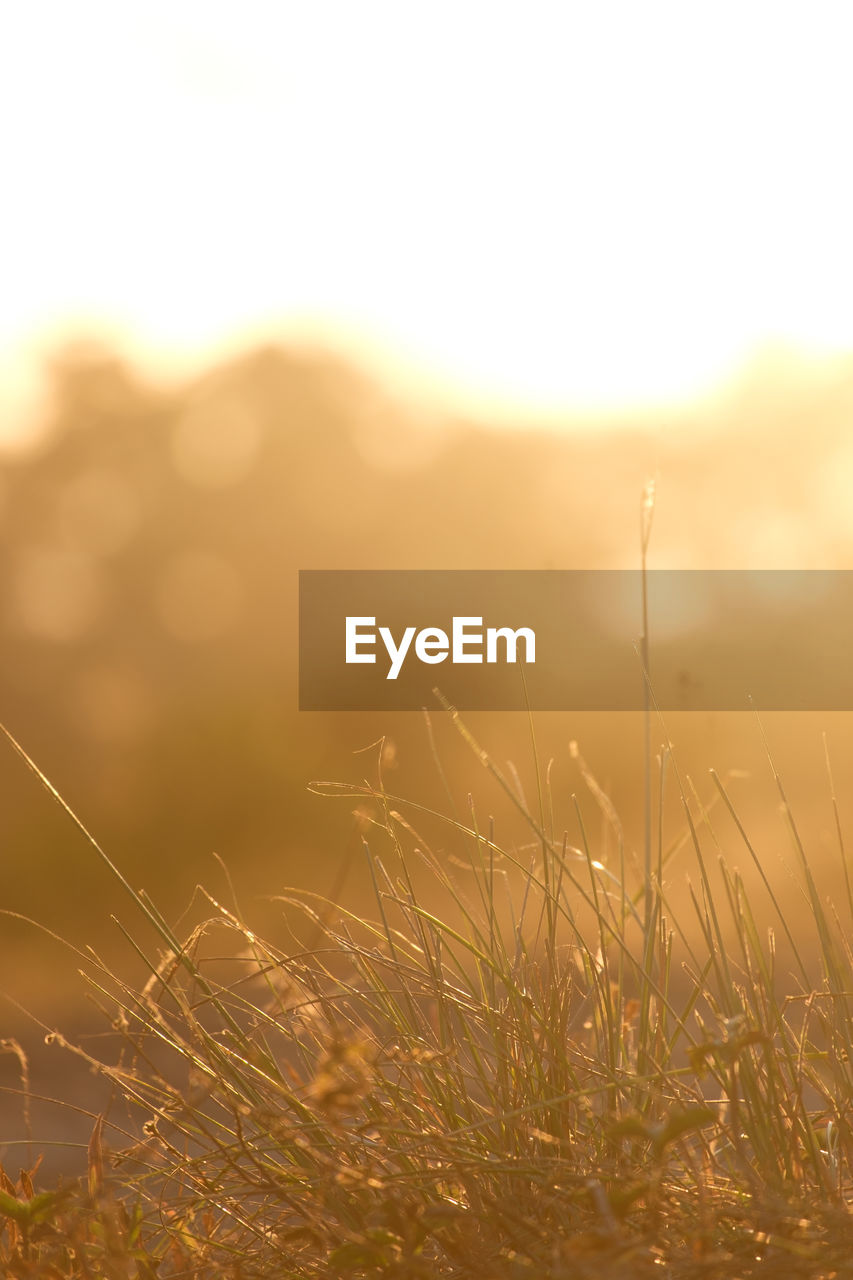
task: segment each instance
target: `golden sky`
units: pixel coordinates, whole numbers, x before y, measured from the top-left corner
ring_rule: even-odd
[[[0,400],[25,397],[37,353],[59,336],[82,328],[114,333],[145,357],[185,364],[256,335],[301,331],[338,335],[481,404],[538,409],[638,406],[677,401],[714,385],[764,346],[783,344],[815,357],[853,348],[853,179],[849,161],[853,82],[849,71],[853,10],[849,3],[651,0],[230,0],[32,0],[5,10],[0,41],[4,193],[0,225]]]

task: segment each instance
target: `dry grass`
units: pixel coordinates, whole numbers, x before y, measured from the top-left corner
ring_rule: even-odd
[[[834,910],[821,897],[777,778],[808,919],[787,920],[722,780],[713,776],[715,804],[701,804],[665,749],[659,769],[680,792],[684,827],[667,843],[658,829],[648,880],[619,849],[611,867],[598,860],[575,798],[563,834],[547,778],[535,770],[537,803],[530,807],[457,719],[479,762],[515,804],[528,839],[502,842],[471,803],[463,816],[440,816],[376,786],[315,785],[359,810],[376,907],[373,921],[305,893],[282,895],[282,937],[275,943],[258,938],[237,909],[206,896],[203,916],[180,938],[148,899],[131,891],[146,935],[127,939],[150,973],[140,990],[91,962],[88,978],[123,1044],[115,1062],[91,1061],[125,1099],[128,1119],[107,1117],[92,1134],[87,1185],[38,1193],[31,1183],[2,1180],[0,1254],[9,1276],[438,1277],[531,1280],[643,1277],[853,1277],[853,1064],[853,959],[848,938],[853,908],[839,821],[840,893]],[[751,900],[717,837],[718,814],[758,868],[765,902]],[[681,921],[668,895],[669,863],[676,856],[692,862],[691,918]],[[593,800],[616,822],[596,782],[579,760]],[[776,916],[772,930],[756,923],[765,910]]]

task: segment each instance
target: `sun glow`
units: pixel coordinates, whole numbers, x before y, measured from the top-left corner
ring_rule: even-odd
[[[0,96],[8,131],[0,307],[0,385],[13,406],[27,396],[26,361],[75,328],[111,333],[152,361],[177,367],[259,335],[323,334],[471,403],[513,410],[639,406],[682,400],[715,385],[764,343],[781,342],[816,356],[853,349],[853,256],[848,252],[853,193],[845,160],[853,87],[847,70],[851,14],[846,4],[719,3],[711,9],[670,2],[578,4],[396,3],[386,0],[219,4],[35,0],[7,18],[0,56]]]

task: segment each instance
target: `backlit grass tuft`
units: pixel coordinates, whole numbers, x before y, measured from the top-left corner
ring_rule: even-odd
[[[504,840],[472,800],[463,814],[440,815],[376,785],[314,784],[315,790],[357,810],[363,833],[363,872],[376,901],[369,919],[305,891],[280,894],[281,936],[261,939],[235,906],[205,895],[202,915],[179,936],[148,899],[125,886],[140,910],[140,932],[126,930],[129,947],[147,965],[147,981],[135,987],[91,963],[88,980],[122,1042],[118,1058],[89,1063],[112,1082],[124,1105],[95,1126],[86,1186],[38,1193],[33,1185],[0,1180],[0,1255],[9,1275],[465,1278],[490,1280],[853,1275],[853,1066],[853,962],[848,935],[853,908],[839,820],[840,893],[833,907],[823,901],[778,778],[780,801],[800,873],[802,905],[795,923],[788,919],[723,781],[713,774],[704,803],[680,776],[667,748],[658,767],[680,794],[683,828],[666,838],[660,823],[646,872],[634,876],[623,847],[609,866],[587,834],[583,804],[612,807],[577,754],[589,794],[570,803],[564,830],[556,821],[548,777],[539,775],[532,809],[450,710],[492,782],[514,805],[526,835]],[[718,820],[756,870],[760,893],[748,892],[716,829]],[[694,887],[677,898],[667,888],[688,876]]]

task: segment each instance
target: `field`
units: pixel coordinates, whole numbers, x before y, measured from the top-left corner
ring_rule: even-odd
[[[648,876],[633,872],[612,805],[574,747],[587,790],[557,814],[549,774],[535,755],[533,805],[448,709],[490,783],[512,803],[526,838],[506,842],[470,796],[467,810],[441,815],[385,789],[381,743],[372,785],[317,783],[314,789],[354,808],[363,857],[376,896],[373,917],[363,918],[305,891],[282,895],[279,938],[259,938],[236,904],[202,892],[194,921],[178,934],[147,895],[134,891],[90,836],[90,846],[134,900],[138,924],[126,941],[150,972],[143,986],[131,988],[87,954],[78,956],[118,1046],[114,1056],[64,1044],[111,1083],[114,1103],[92,1121],[87,1180],[37,1191],[30,1173],[2,1178],[3,1256],[8,1275],[385,1277],[850,1276],[853,959],[848,940],[853,898],[830,767],[826,795],[838,821],[837,885],[830,901],[819,892],[780,778],[773,771],[802,891],[796,923],[782,908],[723,780],[713,775],[714,803],[703,803],[665,746],[647,800],[653,835]],[[765,900],[756,903],[722,845],[722,828],[756,865]],[[605,866],[588,836],[591,803],[613,828],[616,857]],[[663,885],[676,858],[690,878],[688,919],[673,908]],[[683,815],[680,832],[664,832],[658,792],[675,787]]]
[[[295,567],[458,565],[477,567],[637,566],[637,512],[651,454],[664,468],[654,554],[687,567],[843,565],[850,377],[840,376],[796,454],[766,453],[780,421],[818,400],[789,387],[786,413],[754,391],[717,406],[720,430],[699,419],[653,448],[652,435],[492,436],[469,425],[402,435],[404,416],[322,361],[267,351],[169,395],[140,384],[114,361],[83,353],[61,365],[55,438],[41,452],[7,466],[0,685],[9,733],[0,761],[6,824],[0,956],[6,977],[0,1087],[0,1257],[8,1276],[572,1278],[853,1277],[850,1228],[853,1074],[853,892],[848,868],[850,716],[460,716],[440,704],[428,715],[299,717],[293,707]],[[822,494],[822,523],[809,520],[803,479]],[[421,531],[435,509],[444,517],[427,557]],[[231,454],[244,435],[257,443],[255,461]]]

